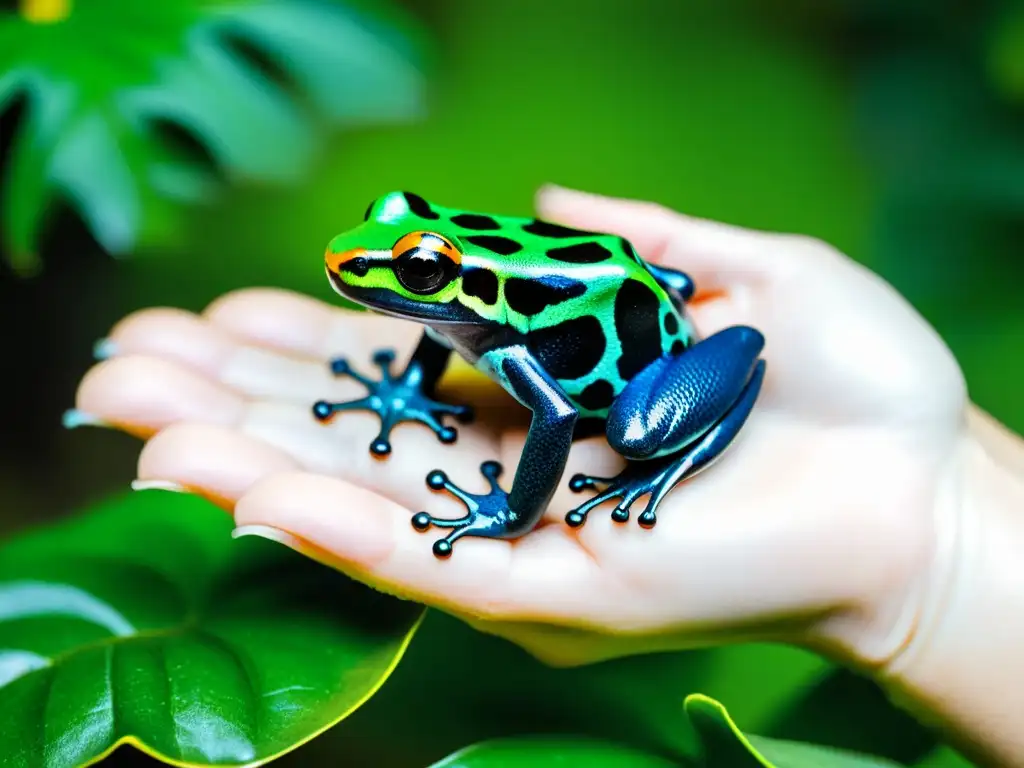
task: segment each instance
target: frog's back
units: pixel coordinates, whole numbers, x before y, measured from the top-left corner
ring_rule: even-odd
[[[693,342],[690,326],[626,239],[613,235],[578,230],[532,218],[484,215],[432,205],[431,210],[438,218],[437,225],[458,239],[463,248],[460,301],[481,317],[507,330],[491,336],[495,343],[524,343],[569,396],[584,418],[603,418],[615,398],[635,375],[661,355],[680,352]]]

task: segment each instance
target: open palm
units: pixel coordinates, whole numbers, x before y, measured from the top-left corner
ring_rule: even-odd
[[[687,271],[699,286],[691,314],[703,337],[729,325],[750,324],[766,337],[767,374],[760,399],[739,437],[720,462],[670,492],[652,530],[610,520],[611,503],[594,510],[580,530],[565,525],[564,514],[586,497],[569,492],[567,480],[575,472],[611,476],[624,464],[599,437],[575,444],[562,482],[540,527],[517,541],[463,538],[450,560],[437,560],[430,549],[437,532],[419,533],[409,521],[417,510],[452,518],[465,514],[459,502],[427,488],[425,476],[438,467],[468,491],[487,491],[479,464],[493,458],[505,465],[501,480],[508,489],[525,437],[529,414],[500,390],[463,380],[480,415],[448,446],[422,425],[402,424],[394,431],[392,456],[378,460],[367,450],[380,425],[373,414],[349,411],[323,426],[309,412],[313,401],[355,399],[366,392],[359,383],[332,375],[325,361],[340,354],[368,373],[372,353],[382,347],[395,348],[400,366],[422,331],[415,323],[346,310],[281,290],[245,289],[222,297],[200,315],[165,308],[138,311],[111,332],[110,357],[93,368],[81,382],[76,408],[93,418],[147,439],[138,467],[140,480],[203,494],[232,512],[241,533],[268,535],[379,589],[454,613],[483,630],[506,636],[552,664],[573,664],[624,654],[749,638],[857,644],[860,653],[888,654],[914,604],[914,579],[931,548],[933,516],[962,422],[966,396],[960,371],[939,338],[887,284],[834,250],[809,238],[755,232],[685,217],[653,205],[551,189],[540,196],[540,215],[574,227],[621,233],[649,260]]]

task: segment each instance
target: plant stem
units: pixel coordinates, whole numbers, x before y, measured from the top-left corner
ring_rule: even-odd
[[[71,10],[71,0],[21,0],[21,7],[20,11],[23,18],[32,23],[51,23],[61,21],[67,18]]]

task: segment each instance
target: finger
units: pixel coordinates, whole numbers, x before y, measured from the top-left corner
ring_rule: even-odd
[[[409,509],[367,489],[339,480],[305,473],[284,472],[263,479],[241,498],[235,508],[235,521],[244,534],[252,526],[266,526],[298,538],[299,542],[280,539],[283,543],[313,546],[317,560],[327,556],[335,567],[382,590],[456,613],[493,621],[565,620],[578,621],[598,620],[594,613],[603,600],[599,573],[593,561],[556,531],[540,530],[516,542],[477,538],[459,540],[451,558],[441,561],[431,553],[431,536],[414,531],[409,524]]]
[[[364,396],[367,390],[353,378],[334,375],[325,361],[267,348],[258,341],[249,343],[202,317],[181,310],[154,308],[139,311],[126,317],[111,330],[106,347],[112,357],[140,356],[176,362],[247,397],[281,400],[309,406],[319,399],[341,401]]]
[[[628,239],[642,257],[653,262],[679,268],[691,275],[700,289],[725,287],[738,281],[755,281],[775,278],[794,268],[787,249],[781,247],[787,236],[757,231],[688,216],[649,202],[609,197],[548,185],[538,192],[536,206],[541,216],[566,225],[584,229],[617,234]]]
[[[168,307],[152,307],[130,313],[115,324],[102,343],[103,358],[143,355],[170,359],[214,376],[236,344],[230,335],[213,327],[195,314],[184,310]]]
[[[240,420],[245,404],[239,394],[175,362],[155,357],[129,356],[104,361],[91,368],[82,379],[76,392],[75,408],[95,422],[117,427],[137,436],[147,436],[175,422],[185,420],[216,424],[234,424]]]
[[[213,326],[229,333],[241,343],[274,350],[313,361],[325,368],[315,377],[321,380],[327,373],[326,360],[344,356],[358,369],[368,372],[372,353],[384,348],[394,349],[397,354],[396,367],[400,367],[407,361],[423,332],[423,326],[418,323],[374,313],[343,309],[297,293],[275,289],[254,288],[236,291],[219,298],[206,309],[202,316]],[[439,385],[439,394],[447,392],[450,387],[458,387],[460,399],[484,414],[496,415],[507,406],[507,399],[498,387],[457,355],[453,355]],[[308,378],[310,392],[314,386],[314,378]],[[316,394],[314,399],[326,398],[325,394]]]
[[[391,432],[392,454],[384,462],[370,454],[369,446],[380,430],[380,419],[374,414],[356,411],[342,413],[326,425],[315,420],[307,404],[248,399],[188,368],[157,358],[135,356],[108,360],[93,368],[81,382],[75,406],[104,423],[121,427],[132,434],[151,435],[181,421],[227,427],[282,451],[302,468],[359,482],[408,506],[427,506],[441,516],[460,517],[465,510],[448,497],[438,497],[427,488],[425,478],[432,470],[443,467],[455,480],[474,492],[486,492],[486,484],[479,470],[480,462],[497,456],[498,444],[488,432],[470,426],[461,428],[456,445],[442,445],[434,432],[422,424],[401,423]]]
[[[592,559],[577,547],[564,528],[538,530],[515,542],[467,538],[458,543],[458,555],[441,562],[431,554],[431,538],[414,530],[410,524],[411,508],[356,484],[295,471],[291,456],[257,439],[222,426],[187,423],[168,426],[149,441],[140,455],[137,478],[176,485],[208,497],[234,512],[238,526],[265,525],[296,535],[326,553],[305,552],[320,561],[344,560],[359,578],[383,582],[386,589],[410,598],[441,605],[452,612],[494,619],[525,621],[575,616],[577,621],[599,621],[597,600],[583,612],[579,595],[610,594],[592,586],[598,568]]]
[[[145,487],[149,482],[170,483],[203,495],[226,509],[232,509],[239,498],[260,479],[273,473],[298,469],[295,460],[285,452],[260,440],[246,436],[229,427],[196,423],[178,423],[165,428],[146,443],[139,455],[136,487]]]
[[[380,347],[393,347],[400,353],[412,349],[423,330],[419,324],[387,316],[337,307],[304,295],[279,289],[249,288],[228,293],[211,303],[201,315],[215,327],[221,329],[246,342],[321,361],[340,355],[349,356],[356,360],[367,358]]]

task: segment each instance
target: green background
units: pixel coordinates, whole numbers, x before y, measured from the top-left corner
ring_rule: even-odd
[[[44,273],[26,282],[4,273],[0,294],[5,355],[0,455],[1,533],[70,514],[132,480],[139,445],[131,437],[94,430],[63,431],[58,424],[90,359],[91,344],[126,312],[155,303],[198,310],[224,291],[255,285],[282,286],[330,299],[320,261],[325,241],[359,217],[370,199],[389,189],[408,189],[443,204],[484,211],[529,214],[537,186],[552,182],[609,194],[650,199],[682,211],[750,227],[805,233],[824,239],[889,279],[936,326],[961,362],[974,400],[1016,431],[1024,431],[1022,259],[1024,168],[1024,18],[1007,3],[600,0],[432,0],[404,3],[423,25],[430,64],[427,117],[417,123],[336,133],[309,177],[293,187],[232,187],[212,205],[190,212],[173,247],[146,248],[119,262],[101,253],[71,215],[46,235]],[[572,730],[625,739],[656,749],[686,747],[692,738],[682,725],[681,698],[694,690],[718,698],[748,732],[848,746],[928,766],[959,764],[950,754],[933,753],[932,737],[894,710],[865,682],[789,648],[750,646],[626,660],[579,670],[547,670],[505,642],[478,636],[451,619],[432,613],[398,669],[379,694],[347,721],[276,764],[423,765],[477,739],[510,733]],[[108,760],[110,764],[146,762],[125,747]]]

